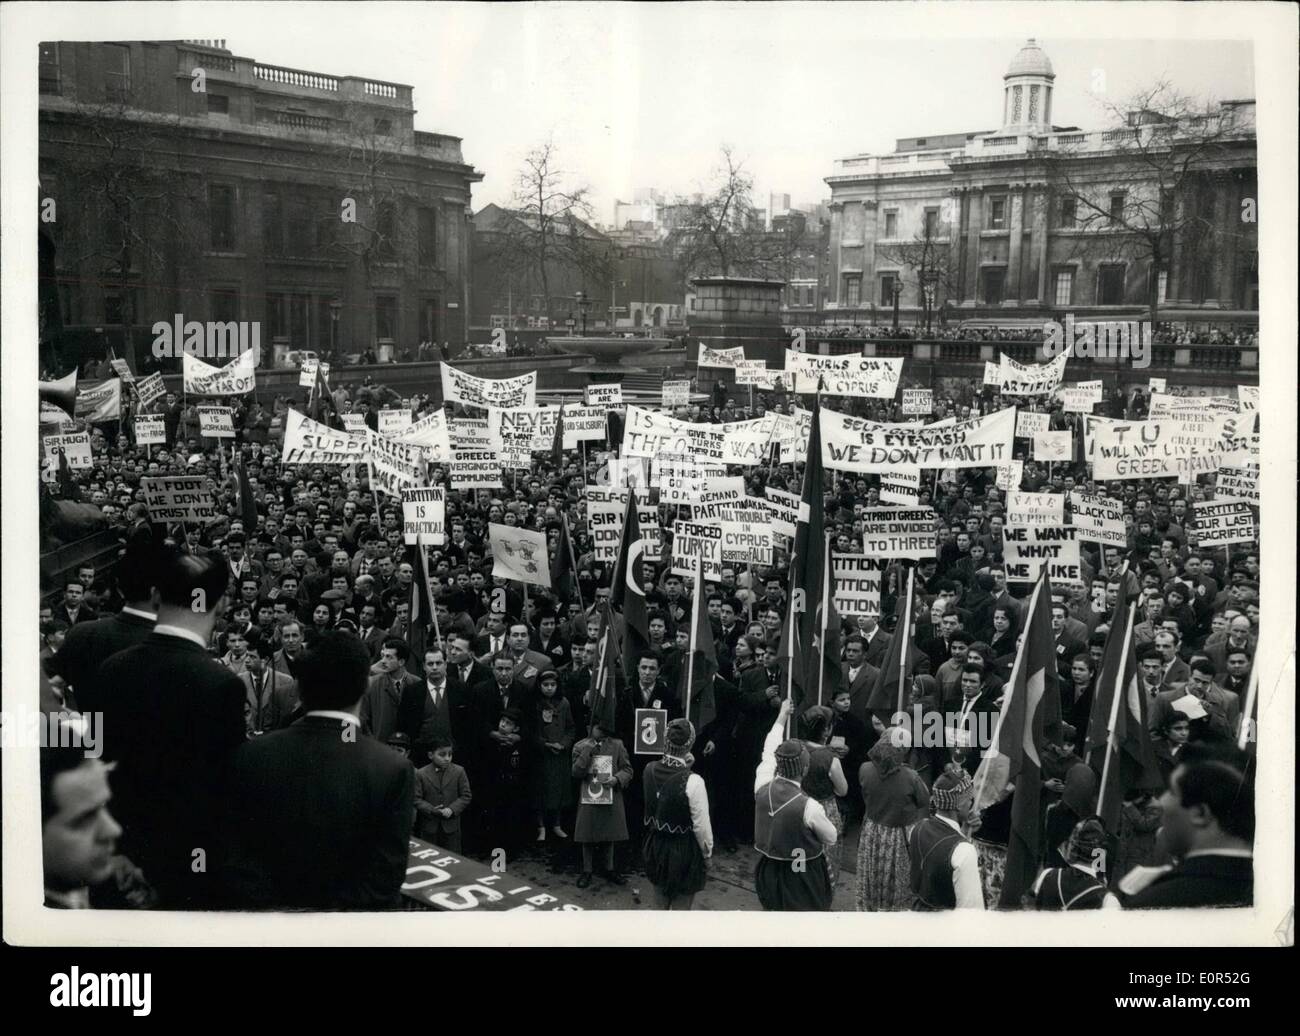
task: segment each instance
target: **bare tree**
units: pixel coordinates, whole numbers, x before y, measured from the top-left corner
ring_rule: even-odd
[[[728,145],[721,148],[722,162],[713,172],[712,187],[692,200],[677,200],[674,229],[668,235],[668,245],[687,278],[700,275],[741,275],[753,273],[762,260],[759,244],[765,234],[752,201],[754,185],[752,177],[737,159]]]
[[[1102,144],[1117,154],[1102,164],[1086,152],[1090,145],[1085,138],[1065,146],[1055,168],[1057,204],[1072,209],[1077,254],[1108,259],[1130,259],[1150,265],[1147,301],[1152,323],[1158,318],[1158,272],[1170,269],[1176,242],[1181,251],[1179,276],[1206,277],[1224,243],[1224,221],[1214,208],[1216,175],[1225,170],[1234,143],[1253,136],[1253,128],[1245,125],[1236,108],[1195,100],[1161,80],[1121,102],[1101,101],[1112,127],[1103,133]]]
[[[878,257],[912,271],[921,302],[926,330],[931,330],[934,309],[941,301],[954,296],[959,288],[960,273],[953,261],[950,240],[953,229],[951,222],[937,218],[933,221],[923,215],[921,225],[912,239],[892,244],[876,246]],[[908,280],[901,278],[905,288]]]

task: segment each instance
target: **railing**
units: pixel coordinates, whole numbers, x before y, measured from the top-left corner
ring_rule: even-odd
[[[226,50],[226,39],[220,39],[207,40],[203,39],[187,39],[182,41],[187,44],[201,46],[213,49]]]
[[[1055,141],[1057,146],[1067,146],[1086,143],[1089,135],[1085,133],[1069,134],[1061,135],[1051,138]]]
[[[326,117],[310,115],[299,113],[262,109],[258,109],[258,123],[271,123],[293,129],[300,129],[322,131],[329,131],[333,125],[333,120]]]
[[[886,165],[893,165],[910,164],[913,157],[909,154],[896,156],[891,155],[883,156],[879,159],[879,164],[883,166]]]
[[[333,92],[339,91],[339,81],[337,77],[276,66],[271,66],[254,63],[254,77],[269,82],[298,87]]]
[[[981,147],[991,147],[1012,146],[1016,144],[1019,138],[1015,136],[1009,136],[1005,137],[997,137],[981,138]]]
[[[235,60],[233,56],[213,54],[196,55],[196,66],[200,66],[207,70],[225,71],[233,73],[236,69]]]
[[[72,576],[81,565],[94,565],[98,574],[110,571],[116,563],[120,544],[120,529],[106,528],[41,555],[40,560],[40,592],[42,600],[58,596],[62,591],[65,578]]]
[[[393,84],[377,81],[363,80],[363,93],[370,96],[375,96],[396,99],[399,93],[398,87]]]
[[[1105,131],[1101,133],[1101,141],[1104,143],[1110,143],[1121,142],[1136,139],[1138,132],[1137,128],[1126,128],[1122,129]]]

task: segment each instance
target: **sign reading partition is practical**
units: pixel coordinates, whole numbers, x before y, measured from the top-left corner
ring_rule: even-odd
[[[445,542],[445,490],[441,487],[419,487],[404,489],[402,497],[404,542],[409,545],[416,544],[440,545]]]

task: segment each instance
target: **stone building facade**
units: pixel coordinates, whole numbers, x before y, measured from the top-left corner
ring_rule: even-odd
[[[46,339],[55,348],[78,357],[111,346],[148,367],[152,324],[181,312],[187,319],[261,321],[264,365],[277,362],[293,349],[353,356],[373,349],[379,358],[415,350],[420,342],[464,342],[471,292],[469,252],[471,189],[483,176],[463,159],[460,138],[417,130],[411,86],[265,65],[211,40],[114,43],[48,43],[41,46],[39,132],[41,195],[55,200],[59,218],[40,227],[58,292]]]
[[[896,281],[900,286],[899,309],[908,321],[920,321],[928,300],[935,319],[1011,322],[1018,318],[1048,318],[1066,311],[1094,316],[1143,312],[1153,300],[1169,311],[1249,312],[1258,310],[1257,241],[1254,224],[1242,216],[1257,193],[1254,101],[1223,102],[1208,118],[1175,120],[1152,111],[1130,113],[1125,125],[1095,132],[1051,124],[1055,75],[1046,53],[1031,39],[1014,58],[1003,78],[1000,129],[899,140],[893,154],[863,154],[840,160],[827,180],[832,192],[828,285],[825,318],[883,324],[892,313]],[[1194,173],[1160,196],[1160,170],[1174,165],[1161,156],[1195,148]],[[1155,252],[1132,231],[1137,224],[1171,228]]]

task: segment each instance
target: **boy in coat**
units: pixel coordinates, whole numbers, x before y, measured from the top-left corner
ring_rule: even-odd
[[[472,800],[471,788],[464,768],[452,762],[453,748],[449,739],[439,736],[433,738],[431,763],[416,770],[415,797],[415,832],[417,836],[455,853],[461,853],[460,817]]]

